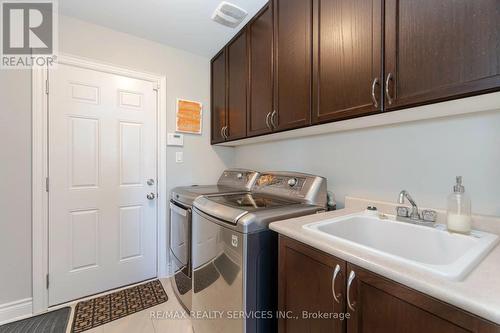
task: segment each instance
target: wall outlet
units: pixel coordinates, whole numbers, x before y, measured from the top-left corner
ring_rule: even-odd
[[[175,156],[176,158],[176,163],[183,163],[183,152],[176,152]]]

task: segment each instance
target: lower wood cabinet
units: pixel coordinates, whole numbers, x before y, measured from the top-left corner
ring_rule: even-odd
[[[303,318],[303,310],[309,314],[326,313],[345,313],[345,281],[346,263],[332,256],[327,255],[302,244],[284,237],[279,238],[279,285],[278,300],[280,313],[293,317],[297,316],[301,319],[279,320],[279,331],[290,333],[318,332],[331,333],[343,332],[345,328],[345,321],[327,318],[325,319]],[[334,283],[333,277],[335,270],[338,272]],[[334,290],[338,302],[333,298]]]
[[[460,333],[464,332],[483,333],[500,333],[500,326],[482,319],[457,308],[383,277],[315,249],[309,246],[280,235],[279,244],[279,308],[282,317],[279,321],[279,333],[304,332],[392,333]],[[328,318],[317,319],[320,313]]]

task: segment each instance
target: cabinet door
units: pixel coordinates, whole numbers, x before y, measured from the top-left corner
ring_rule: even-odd
[[[273,110],[273,79],[272,56],[272,40],[273,30],[272,11],[271,6],[266,6],[248,26],[249,52],[250,85],[249,92],[249,106],[247,120],[247,132],[248,136],[258,135],[270,132],[269,121],[269,116]]]
[[[275,72],[275,107],[277,113],[273,120],[278,130],[282,130],[306,126],[310,124],[311,114],[311,101],[312,41],[312,0],[274,0],[274,14]]]
[[[212,144],[223,142],[225,139],[222,133],[223,129],[226,125],[226,54],[224,49],[212,60],[211,67],[211,140]]]
[[[467,1],[445,0],[385,0],[385,72],[388,85],[386,100],[386,109],[393,109],[477,94],[500,89],[500,9],[498,0],[481,0]]]
[[[499,327],[435,299],[358,267],[348,263],[347,268],[347,310],[351,317],[347,322],[347,333],[354,333],[363,332],[378,333],[396,332],[415,333],[434,333],[499,332]],[[354,272],[354,279],[349,284],[351,272]]]
[[[382,82],[383,78],[382,67],[382,0],[318,0],[318,7],[315,11],[315,30],[314,34],[317,38],[314,49],[313,86],[314,99],[313,108],[313,122],[318,123],[355,117],[376,112],[382,110]]]
[[[346,263],[343,261],[288,238],[280,236],[279,241],[279,286],[278,290],[279,308],[280,314],[290,312],[288,317],[279,319],[279,333],[302,333],[306,332],[317,333],[339,333],[344,331],[345,320],[341,320],[332,318],[328,319],[309,318],[303,313],[314,314],[336,314],[342,314],[345,310],[345,281]],[[333,289],[335,291],[338,302],[333,298]],[[334,280],[335,269],[338,270]],[[299,318],[288,318],[296,316]]]
[[[227,47],[227,78],[228,82],[227,91],[228,95],[227,122],[228,129],[227,132],[228,140],[240,139],[246,137],[246,121],[248,72],[247,61],[247,46],[246,33],[242,31]]]

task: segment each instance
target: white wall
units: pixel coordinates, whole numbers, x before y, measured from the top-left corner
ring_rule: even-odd
[[[334,192],[342,208],[347,195],[392,201],[396,201],[400,190],[407,189],[420,206],[446,208],[446,197],[451,191],[456,175],[463,175],[467,192],[472,196],[473,210],[476,214],[500,215],[500,111],[445,118],[437,120],[416,122],[323,135],[319,136],[243,146],[235,148],[234,166],[254,168],[260,170],[290,170],[317,174],[327,177],[329,189]]]
[[[31,155],[31,71],[0,70],[0,213],[0,304],[31,297]]]
[[[204,130],[202,136],[192,135],[184,135],[184,148],[167,148],[168,187],[198,183],[212,183],[216,181],[221,172],[232,159],[232,150],[228,148],[210,146],[209,138],[210,120],[209,110],[210,94],[210,68],[209,59],[204,57],[169,47],[72,18],[63,16],[60,20],[60,52],[79,56],[140,70],[167,75],[167,125],[169,133],[175,131],[175,102],[178,97],[202,102],[204,106],[203,125]],[[175,151],[184,151],[184,164],[175,164]]]
[[[196,55],[71,18],[60,16],[59,35],[59,52],[126,67],[132,69],[166,75],[167,79],[167,125],[169,133],[175,130],[175,101],[178,97],[199,101],[204,104],[203,136],[185,135],[183,148],[168,147],[167,152],[167,189],[180,185],[214,183],[222,171],[232,163],[232,148],[210,147],[209,132],[210,111],[209,106],[210,89],[209,74],[209,59]],[[1,183],[0,198],[1,217],[0,242],[0,305],[31,296],[31,119],[31,76],[29,71],[0,71],[0,115],[1,119],[0,136],[1,141],[0,150],[2,161],[0,168]],[[184,164],[175,164],[175,151],[184,151]]]

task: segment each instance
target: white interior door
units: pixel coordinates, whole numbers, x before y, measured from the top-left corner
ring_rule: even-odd
[[[156,181],[156,123],[157,101],[152,82],[61,64],[49,73],[50,90],[49,97],[49,254],[49,306],[155,277],[157,270],[157,221],[156,198],[146,198],[149,193],[157,194]]]

